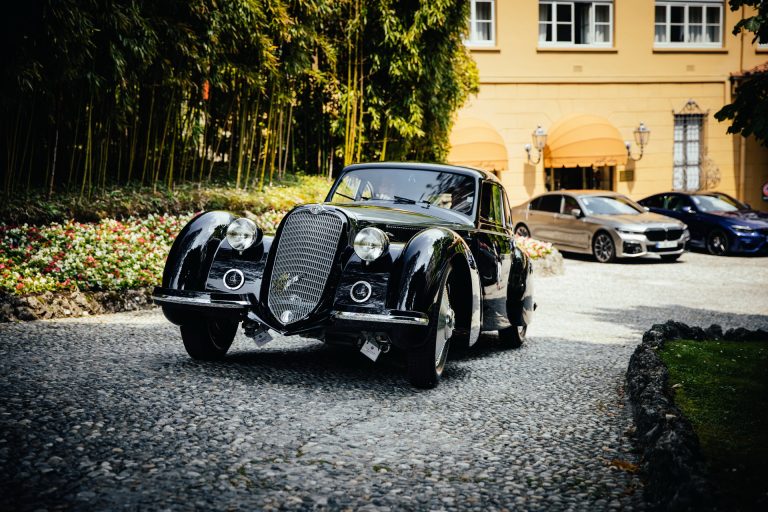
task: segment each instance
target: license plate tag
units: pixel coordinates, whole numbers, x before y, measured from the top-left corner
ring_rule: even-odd
[[[265,329],[255,334],[252,338],[255,343],[257,347],[261,347],[265,345],[273,340],[273,335],[270,331]]]
[[[369,340],[364,343],[360,350],[361,353],[370,359],[375,363],[381,352],[381,350],[377,343],[373,342]]]
[[[677,242],[675,241],[661,241],[656,244],[656,247],[661,249],[666,248],[676,248],[677,246]]]

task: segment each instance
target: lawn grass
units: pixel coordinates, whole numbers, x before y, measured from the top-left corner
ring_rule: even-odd
[[[667,342],[660,355],[669,368],[670,384],[673,388],[675,401],[691,422],[699,438],[702,450],[709,463],[710,474],[723,493],[724,505],[730,510],[767,510],[768,497],[768,342],[702,341],[678,340]]]

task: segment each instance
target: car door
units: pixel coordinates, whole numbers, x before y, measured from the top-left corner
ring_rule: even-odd
[[[506,293],[513,257],[512,229],[508,227],[507,215],[504,200],[503,190],[496,182],[484,181],[481,186],[481,194],[478,221],[478,231],[474,241],[473,251],[477,260],[484,300],[483,323],[485,329],[491,330],[505,328],[509,326],[506,314]]]
[[[548,194],[542,196],[531,202],[528,218],[528,224],[533,238],[549,242],[557,242],[556,221],[555,216],[559,214],[561,210],[562,194]]]
[[[574,196],[564,194],[560,213],[556,215],[556,236],[558,239],[557,243],[565,247],[580,249],[589,249],[589,241],[590,233],[583,220],[583,209]],[[573,214],[578,212],[578,216]]]
[[[699,210],[690,196],[683,194],[670,194],[667,200],[664,214],[677,219],[681,221],[687,225],[694,244],[699,244],[704,243],[705,237],[711,227]]]

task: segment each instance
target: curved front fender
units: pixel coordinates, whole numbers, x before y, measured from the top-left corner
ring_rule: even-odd
[[[200,215],[194,218],[184,227],[175,240],[169,252],[163,273],[162,286],[169,289],[199,291],[204,291],[212,261],[221,242],[225,238],[227,227],[235,218],[231,213],[222,211],[212,211]]]
[[[398,286],[395,290],[395,308],[399,310],[416,311],[431,315],[436,302],[448,263],[464,264],[469,275],[472,299],[470,322],[469,345],[474,344],[480,334],[481,316],[481,298],[480,283],[476,263],[468,245],[457,233],[445,228],[430,228],[422,231],[413,237],[405,246],[399,260],[399,271]]]

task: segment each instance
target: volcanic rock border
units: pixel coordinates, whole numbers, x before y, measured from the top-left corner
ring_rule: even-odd
[[[768,331],[761,330],[753,331],[744,328],[730,329],[724,333],[721,327],[715,324],[705,329],[670,320],[663,324],[655,324],[643,336],[642,342],[631,356],[626,376],[628,394],[636,427],[636,441],[642,453],[642,471],[646,480],[645,491],[646,501],[656,510],[681,511],[690,510],[712,510],[716,505],[717,492],[707,474],[706,462],[701,452],[699,441],[690,422],[675,404],[670,386],[668,369],[658,354],[666,341],[680,339],[697,340],[768,341]]]
[[[138,289],[111,291],[96,291],[46,292],[32,295],[20,296],[4,293],[0,293],[0,322],[23,321],[58,318],[77,317],[126,311],[133,311],[152,307],[151,288],[140,288]]]

